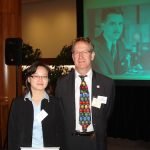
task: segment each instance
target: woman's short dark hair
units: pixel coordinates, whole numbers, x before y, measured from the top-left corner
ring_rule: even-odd
[[[31,92],[31,96],[32,95],[31,86],[29,82],[28,81],[28,77],[29,77],[36,72],[36,71],[39,66],[43,67],[47,70],[48,74],[48,84],[45,90],[46,90],[46,91],[49,95],[51,93],[50,80],[50,70],[49,66],[39,61],[37,61],[35,62],[25,70],[25,76],[24,74],[25,78],[25,86],[26,88],[25,93]]]

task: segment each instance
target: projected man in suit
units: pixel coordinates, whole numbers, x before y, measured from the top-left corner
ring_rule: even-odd
[[[107,133],[106,134],[107,127],[107,123],[111,113],[114,101],[114,84],[113,80],[101,74],[95,72],[91,67],[91,63],[96,55],[93,50],[93,46],[91,42],[88,38],[78,38],[73,42],[72,51],[72,56],[75,66],[75,70],[73,70],[67,75],[60,78],[57,83],[56,90],[56,94],[62,101],[64,109],[65,123],[65,137],[64,135],[65,143],[65,150],[106,150],[107,145],[106,141]],[[80,86],[81,80],[80,75],[85,76],[85,80],[88,86],[89,94],[90,106],[84,106],[89,108],[92,111],[89,111],[91,116],[91,121],[85,132],[82,128],[82,126],[79,121],[79,117],[81,110],[79,113],[80,103]]]
[[[102,73],[106,75],[117,74],[121,74],[127,71],[128,67],[129,59],[126,51],[124,45],[122,38],[123,28],[124,21],[123,14],[120,8],[105,8],[107,9],[103,9],[101,13],[101,25],[102,33],[92,41],[95,47],[94,49],[96,54],[96,56],[93,62],[93,66],[97,71]]]

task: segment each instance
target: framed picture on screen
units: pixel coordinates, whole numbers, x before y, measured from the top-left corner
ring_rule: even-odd
[[[87,0],[83,0],[78,11],[78,16],[77,14],[79,24],[78,25],[78,29],[80,26],[80,30],[77,30],[85,37],[89,37],[92,41],[94,45],[94,49],[96,56],[93,62],[93,68],[97,71],[116,80],[125,80],[125,81],[129,80],[140,81],[145,82],[150,80],[150,21],[149,17],[150,11],[150,0],[139,0],[135,1],[125,0],[115,0],[117,1],[109,0],[93,0],[95,1]]]

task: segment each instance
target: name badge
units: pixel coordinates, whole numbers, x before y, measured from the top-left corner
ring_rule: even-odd
[[[100,109],[101,108],[101,104],[106,104],[107,102],[107,97],[103,96],[98,96],[97,98],[93,98],[92,105],[92,106]]]
[[[36,116],[36,119],[40,122],[45,118],[46,118],[48,114],[43,108],[40,113]]]

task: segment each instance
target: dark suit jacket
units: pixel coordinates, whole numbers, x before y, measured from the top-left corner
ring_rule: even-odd
[[[10,111],[8,129],[8,150],[19,150],[20,147],[31,147],[32,145],[32,134],[34,114],[32,102],[28,99],[24,100],[24,96],[20,96],[22,97],[17,97],[13,102]],[[48,114],[48,116],[42,121],[43,137],[44,146],[47,147],[52,147],[61,146],[62,144],[63,124],[63,120],[62,113],[59,101],[54,97],[50,96],[48,101],[47,99],[43,99],[41,105],[41,109],[44,109]]]
[[[128,67],[128,63],[126,58],[127,54],[127,52],[123,43],[121,40],[118,40],[116,44],[117,52],[117,54],[114,61],[107,47],[107,43],[102,34],[101,35],[93,40],[94,48],[95,54],[96,52],[95,58],[93,62],[93,68],[99,72],[106,75],[117,74],[121,74],[127,71]]]
[[[106,96],[107,98],[107,103],[102,105],[100,109],[95,107],[92,107],[93,121],[94,129],[96,133],[96,142],[95,140],[96,146],[96,150],[105,150],[106,148],[106,136],[107,136],[106,132],[107,126],[107,122],[112,111],[112,109],[114,101],[114,84],[113,80],[107,77],[97,73],[93,71],[92,88],[92,99],[93,97],[102,96]],[[58,96],[62,101],[64,109],[65,123],[65,134],[66,146],[65,150],[75,150],[76,145],[80,145],[79,144],[73,136],[72,134],[75,130],[75,74],[73,69],[69,74],[59,79],[58,80],[56,88],[56,96]],[[78,150],[84,150],[82,149],[78,147]]]

